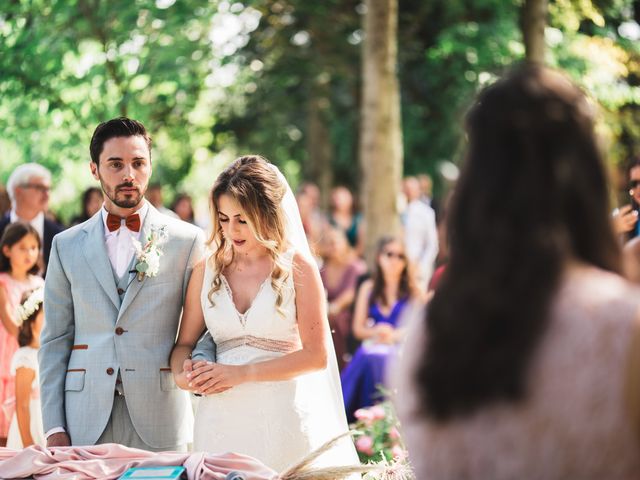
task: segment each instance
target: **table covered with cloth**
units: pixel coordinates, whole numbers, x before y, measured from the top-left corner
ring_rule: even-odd
[[[215,454],[200,452],[187,453],[171,452],[156,453],[127,447],[117,444],[103,444],[94,446],[45,448],[38,446],[32,446],[19,451],[0,447],[0,479],[5,479],[68,480],[116,480],[128,469],[133,467],[176,466],[184,466],[189,480],[226,480],[233,477],[232,472],[241,473],[241,478],[248,480],[275,480],[278,476],[276,472],[252,457],[233,453]]]

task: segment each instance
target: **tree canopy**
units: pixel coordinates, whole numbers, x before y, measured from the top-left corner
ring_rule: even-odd
[[[224,164],[239,153],[261,153],[282,167],[294,185],[303,178],[317,180],[321,170],[331,173],[327,181],[360,189],[358,158],[364,3],[354,0],[311,2],[300,0],[256,0],[243,2],[176,0],[12,0],[3,4],[0,20],[0,180],[4,183],[14,166],[25,161],[40,161],[55,173],[53,205],[68,219],[76,208],[78,191],[92,182],[87,166],[89,137],[99,121],[124,114],[145,122],[154,139],[154,180],[167,185],[169,194],[185,189],[202,196]],[[474,94],[515,62],[523,60],[522,0],[400,0],[398,16],[398,56],[405,174],[430,172],[438,183],[443,166],[460,161],[463,114]],[[548,26],[545,31],[546,63],[566,70],[602,107],[601,131],[607,140],[607,156],[613,166],[640,152],[640,64],[639,60],[640,4],[637,0],[549,0]]]

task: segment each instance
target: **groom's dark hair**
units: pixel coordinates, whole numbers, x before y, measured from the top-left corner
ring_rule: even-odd
[[[104,144],[107,140],[117,137],[121,137],[140,136],[144,138],[148,146],[150,153],[152,141],[143,124],[135,120],[124,117],[119,117],[99,124],[96,128],[92,136],[90,144],[90,152],[91,160],[97,165],[99,165],[99,157],[102,152]]]

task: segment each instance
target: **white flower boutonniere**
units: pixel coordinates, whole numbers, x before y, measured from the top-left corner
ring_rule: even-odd
[[[146,242],[144,246],[137,240],[133,239],[133,244],[136,251],[136,258],[137,262],[135,266],[138,281],[142,281],[146,276],[151,277],[155,277],[158,273],[160,265],[160,257],[164,254],[160,246],[168,240],[168,235],[166,225],[161,226],[152,226]]]

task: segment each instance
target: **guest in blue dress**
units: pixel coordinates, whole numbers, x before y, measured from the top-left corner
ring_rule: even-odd
[[[398,322],[410,301],[421,300],[420,292],[415,283],[412,266],[408,262],[402,241],[395,237],[385,237],[379,242],[376,257],[375,272],[371,278],[363,282],[358,292],[353,320],[353,332],[355,337],[363,342],[343,372],[341,377],[345,407],[349,421],[354,422],[354,413],[357,409],[373,405],[384,399],[379,388],[384,386],[385,370],[388,357],[394,353],[403,333]]]

